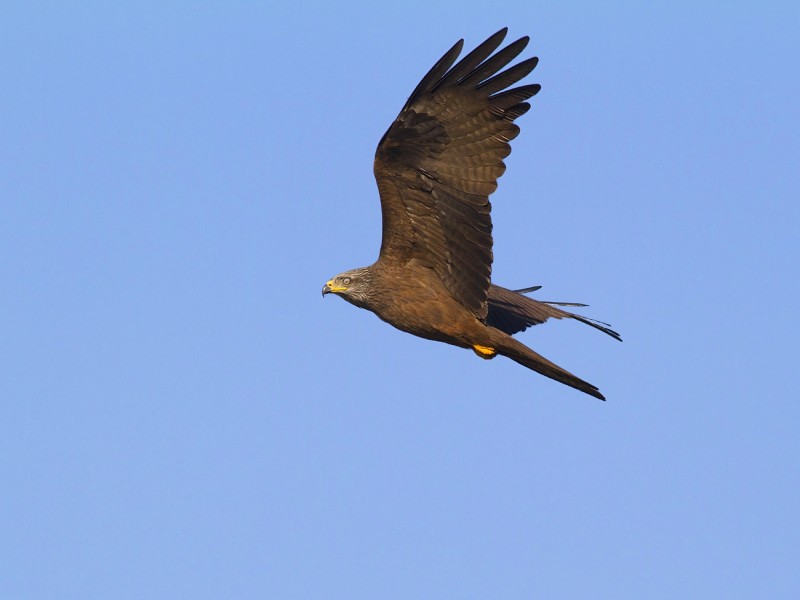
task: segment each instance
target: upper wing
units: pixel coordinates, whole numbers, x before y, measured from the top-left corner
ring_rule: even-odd
[[[521,38],[494,54],[506,35],[507,29],[502,29],[453,66],[463,46],[463,39],[455,44],[424,77],[380,142],[376,152],[374,170],[381,198],[383,222],[383,237],[379,260],[401,262],[416,259],[431,267],[454,297],[482,320],[487,316],[492,257],[492,240],[489,195],[497,188],[497,180],[505,170],[503,160],[511,151],[509,143],[520,131],[513,121],[531,107],[526,101],[540,90],[539,84],[506,89],[529,74],[539,62],[537,58],[528,59],[504,71],[499,72],[527,46],[528,37]]]

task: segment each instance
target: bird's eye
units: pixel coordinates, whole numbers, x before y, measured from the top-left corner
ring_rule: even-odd
[[[350,285],[351,282],[351,278],[349,277],[345,277],[342,279],[342,283],[345,285]]]

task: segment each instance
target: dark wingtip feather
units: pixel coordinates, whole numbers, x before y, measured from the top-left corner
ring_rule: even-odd
[[[483,62],[475,66],[469,73],[465,74],[458,82],[459,85],[478,86],[488,78],[498,73],[524,50],[530,38],[524,37],[513,42]]]
[[[452,66],[460,54],[463,48],[464,40],[460,39],[447,51],[427,73],[415,88],[409,97],[403,109],[404,110],[410,106],[418,97],[421,94],[433,87],[447,72]]]
[[[500,45],[503,41],[507,33],[507,28],[503,28],[488,38],[463,58],[433,86],[432,91],[443,85],[447,85],[451,81],[458,83],[486,60]]]
[[[517,293],[523,294],[532,292],[540,289],[543,287],[540,285],[535,285],[537,286],[526,287],[526,288],[511,290]]]
[[[544,303],[553,306],[560,306],[579,307],[584,308],[590,306],[584,303],[570,302],[542,301]]]
[[[600,331],[621,342],[623,341],[620,334],[611,328],[609,324],[586,317],[572,313],[569,313],[571,317]]]
[[[485,81],[478,85],[477,88],[490,95],[500,91],[516,83],[528,75],[538,65],[538,57],[533,57],[523,61]]]

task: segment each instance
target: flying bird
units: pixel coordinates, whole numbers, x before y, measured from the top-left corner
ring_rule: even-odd
[[[600,399],[605,399],[597,387],[566,371],[511,336],[548,319],[572,318],[622,340],[607,324],[566,311],[562,307],[586,305],[537,301],[525,295],[539,286],[515,291],[491,283],[493,237],[489,198],[506,168],[502,160],[511,153],[510,143],[521,131],[514,121],[531,108],[527,101],[540,91],[540,85],[532,84],[509,88],[531,73],[539,59],[532,57],[505,69],[529,44],[526,36],[498,50],[508,31],[504,27],[456,63],[464,45],[461,39],[426,73],[378,144],[374,162],[374,173],[379,191],[382,211],[382,242],[378,260],[370,266],[346,271],[329,280],[322,289],[323,296],[332,292],[354,305],[370,311],[398,329],[425,338],[473,350],[482,359],[503,355],[541,374]]]

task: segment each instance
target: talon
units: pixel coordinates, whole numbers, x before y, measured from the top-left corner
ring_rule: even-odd
[[[475,353],[480,357],[487,360],[492,359],[497,353],[495,349],[490,347],[478,345],[473,345],[472,348]]]

